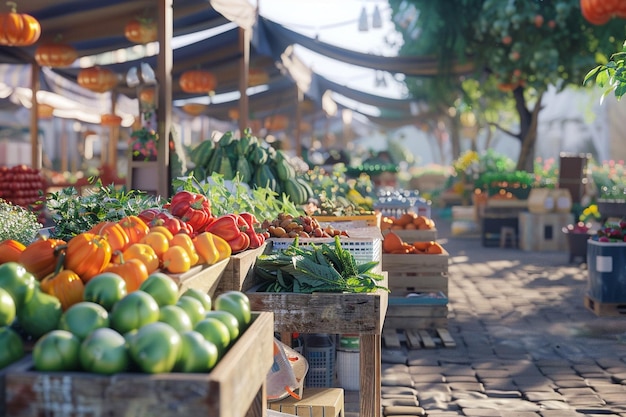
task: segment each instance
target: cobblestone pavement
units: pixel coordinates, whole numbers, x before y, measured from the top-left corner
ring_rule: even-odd
[[[587,282],[587,271],[583,265],[568,264],[567,252],[528,252],[517,249],[484,248],[479,237],[450,237],[449,220],[436,219],[439,239],[450,255],[449,280],[449,331],[456,343],[456,348],[414,349],[390,349],[383,346],[382,381],[383,416],[413,416],[426,415],[434,417],[470,416],[485,417],[495,416],[514,417],[626,416],[626,316],[614,318],[598,317],[586,309],[583,303]],[[355,416],[348,406],[346,416]]]

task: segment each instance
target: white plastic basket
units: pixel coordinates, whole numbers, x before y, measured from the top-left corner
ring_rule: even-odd
[[[374,261],[381,262],[382,258],[382,239],[363,239],[345,238],[340,241],[342,248],[349,251],[354,257],[357,262],[362,263]],[[334,239],[325,238],[311,239],[302,238],[298,241],[300,247],[305,247],[313,244],[318,245],[327,244],[334,247]],[[277,251],[286,249],[293,244],[294,239],[274,238],[269,239],[272,244],[272,251]]]

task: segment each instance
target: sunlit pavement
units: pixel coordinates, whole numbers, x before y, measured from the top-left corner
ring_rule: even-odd
[[[569,264],[568,252],[528,252],[517,249],[486,248],[481,245],[480,236],[450,236],[450,219],[436,218],[439,240],[450,254],[449,283],[449,331],[456,343],[456,348],[414,349],[390,349],[383,346],[382,383],[383,415],[410,416],[425,415],[442,417],[446,416],[561,417],[589,415],[626,416],[626,317],[598,317],[585,308],[583,301],[588,279],[585,265]],[[348,392],[346,396],[346,416],[358,417],[358,405],[352,403],[355,393]]]

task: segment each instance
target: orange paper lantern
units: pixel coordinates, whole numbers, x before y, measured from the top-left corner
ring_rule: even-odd
[[[60,43],[47,43],[39,45],[35,51],[35,59],[40,66],[45,66],[57,68],[60,67],[68,67],[78,58],[78,54],[75,48],[71,45]]]
[[[198,103],[187,103],[182,106],[182,109],[188,114],[193,116],[197,116],[201,114],[206,111],[207,107],[206,105]]]
[[[11,46],[28,46],[34,44],[39,38],[41,34],[41,27],[38,21],[33,17],[29,15],[16,12],[16,4],[13,2],[8,2],[11,6],[11,12],[7,13],[0,13],[0,45]]]
[[[104,114],[102,115],[101,116],[101,122],[100,122],[102,126],[113,127],[118,127],[121,125],[122,119],[121,117],[115,114]]]
[[[156,22],[150,19],[142,19],[136,18],[129,21],[125,27],[125,37],[132,42],[139,44],[144,44],[156,41],[158,33]]]
[[[118,81],[116,74],[112,71],[108,69],[95,66],[96,67],[87,68],[80,71],[77,78],[77,81],[79,85],[92,91],[102,93],[110,90],[117,85]]]
[[[187,93],[208,93],[214,90],[217,84],[216,77],[210,72],[202,70],[189,70],[182,74],[179,80],[179,84],[182,90]]]
[[[284,115],[274,115],[269,117],[265,121],[265,128],[271,131],[277,131],[284,130],[288,127],[289,119]]]

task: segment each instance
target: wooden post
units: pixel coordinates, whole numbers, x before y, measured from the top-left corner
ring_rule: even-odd
[[[296,117],[295,140],[295,156],[302,156],[302,141],[301,134],[302,114],[301,105],[304,99],[303,93],[300,89],[296,83],[296,98],[297,96],[296,104]]]
[[[40,67],[34,60],[31,64],[31,84],[32,100],[30,120],[31,148],[31,167],[37,169],[41,169],[42,166],[38,135],[39,131],[38,124],[38,110],[37,91],[39,90],[40,82],[39,83]]]
[[[172,83],[173,51],[171,46],[171,42],[173,30],[173,0],[160,0],[158,5],[159,49],[159,53],[157,57],[157,79],[159,83],[159,88],[157,116],[158,131],[159,139],[157,147],[158,151],[157,164],[157,173],[158,177],[157,186],[157,194],[163,198],[168,199],[171,192],[171,179],[170,164],[169,141],[171,128],[172,92]]]
[[[249,106],[247,92],[249,67],[250,47],[250,29],[243,28],[239,28],[239,45],[241,54],[240,65],[239,90],[240,90],[239,111],[239,125],[240,135],[243,135],[244,129],[248,127],[248,120]]]

